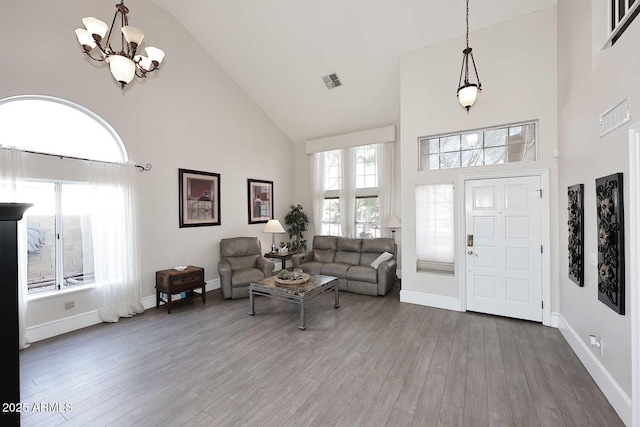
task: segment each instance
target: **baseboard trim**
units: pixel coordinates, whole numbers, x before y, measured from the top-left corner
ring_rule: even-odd
[[[561,315],[558,315],[558,328],[589,373],[626,426],[632,426],[632,403],[630,398],[619,385],[592,351],[571,326]]]
[[[415,304],[419,305],[439,308],[456,311],[462,311],[461,306],[461,302],[459,298],[450,297],[411,291],[401,290],[400,293],[400,301],[402,302]]]
[[[29,342],[35,342],[80,329],[101,323],[97,310],[91,311],[28,327],[26,331],[26,336]],[[155,294],[143,298],[142,303],[145,310],[156,307]],[[212,291],[220,288],[220,278],[206,281],[206,292]]]
[[[551,312],[550,315],[550,324],[549,326],[554,328],[558,328],[559,322],[559,313],[555,312]]]
[[[57,320],[48,322],[26,328],[26,338],[32,343],[76,330],[91,326],[96,324],[101,323],[97,310],[83,313]]]

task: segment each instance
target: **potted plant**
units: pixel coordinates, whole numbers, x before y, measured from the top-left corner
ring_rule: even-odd
[[[285,217],[285,222],[288,227],[288,232],[289,238],[293,240],[290,247],[291,251],[302,251],[306,250],[307,242],[304,238],[303,233],[308,230],[309,220],[308,215],[304,212],[303,208],[300,204],[294,205],[290,205],[290,210]]]

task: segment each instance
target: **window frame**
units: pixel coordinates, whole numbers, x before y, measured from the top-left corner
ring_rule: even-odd
[[[37,292],[31,292],[27,289],[27,296],[28,300],[34,300],[87,289],[93,289],[95,286],[95,281],[90,283],[74,286],[64,286],[64,261],[65,257],[64,252],[64,237],[63,206],[62,202],[63,198],[63,186],[68,185],[83,185],[90,186],[90,182],[81,181],[54,179],[34,179],[30,178],[25,180],[26,183],[38,183],[53,184],[54,198],[54,242],[53,246],[54,254],[54,273],[55,289]],[[28,213],[24,216],[26,221]],[[27,271],[28,269],[28,260],[27,262]]]
[[[430,184],[417,184],[414,189],[416,224],[416,273],[434,274],[438,274],[450,276],[455,276],[456,242],[456,225],[455,221],[456,209],[456,201],[455,184],[451,183],[434,183]],[[420,224],[421,216],[419,211],[420,205],[418,198],[418,193],[421,188],[428,187],[434,187],[434,191],[439,187],[445,187],[451,192],[449,204],[450,204],[450,212],[448,212],[451,230],[450,240],[451,254],[451,261],[449,262],[433,259],[421,259],[418,243],[421,236],[418,234],[421,228]],[[441,204],[444,202],[439,202],[435,199],[434,204]],[[437,222],[437,215],[435,215],[436,219]]]
[[[539,125],[538,120],[525,121],[463,131],[452,133],[445,133],[418,137],[418,172],[429,172],[443,170],[462,169],[476,167],[496,166],[511,163],[533,162],[538,161],[539,144],[538,137],[538,131]],[[520,145],[526,148],[527,142],[510,144],[509,139],[511,128],[533,126],[533,142],[535,146],[534,156],[534,160],[514,161],[509,162],[509,147]],[[473,151],[480,151],[483,158],[486,154],[486,150],[505,147],[505,162],[497,163],[484,164],[484,159],[482,164],[464,166],[462,163],[462,154]],[[458,165],[456,166],[441,168],[441,160],[438,168],[431,169],[430,164],[430,155],[454,154],[458,152]],[[459,139],[458,145],[460,148],[455,150],[443,151],[439,148],[438,153],[432,153],[429,146],[431,141],[436,139],[441,140],[445,138],[457,138]],[[499,131],[505,129],[506,137],[504,145],[485,146],[486,133]],[[482,145],[475,149],[467,148],[462,148],[464,138],[475,134],[479,135],[479,139]],[[423,146],[429,147],[429,152],[425,153]]]

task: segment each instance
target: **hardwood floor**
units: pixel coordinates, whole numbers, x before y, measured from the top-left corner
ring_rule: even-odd
[[[21,396],[31,409],[35,404],[70,404],[70,411],[30,411],[22,414],[22,426],[378,426],[624,426],[620,419],[558,331],[535,323],[473,313],[461,313],[400,303],[396,287],[386,297],[371,297],[342,292],[340,309],[333,309],[333,292],[322,296],[307,308],[307,331],[299,331],[297,306],[263,297],[256,299],[256,317],[248,316],[248,300],[224,301],[219,290],[208,293],[206,305],[197,299],[174,308],[169,316],[163,306],[114,324],[102,324],[35,343],[21,353]]]

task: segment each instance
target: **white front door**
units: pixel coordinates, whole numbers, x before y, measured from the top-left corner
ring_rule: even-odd
[[[466,263],[467,310],[535,321],[542,321],[542,232],[541,228],[542,200],[541,180],[539,176],[474,180],[467,181],[465,187],[466,221],[465,243]]]

